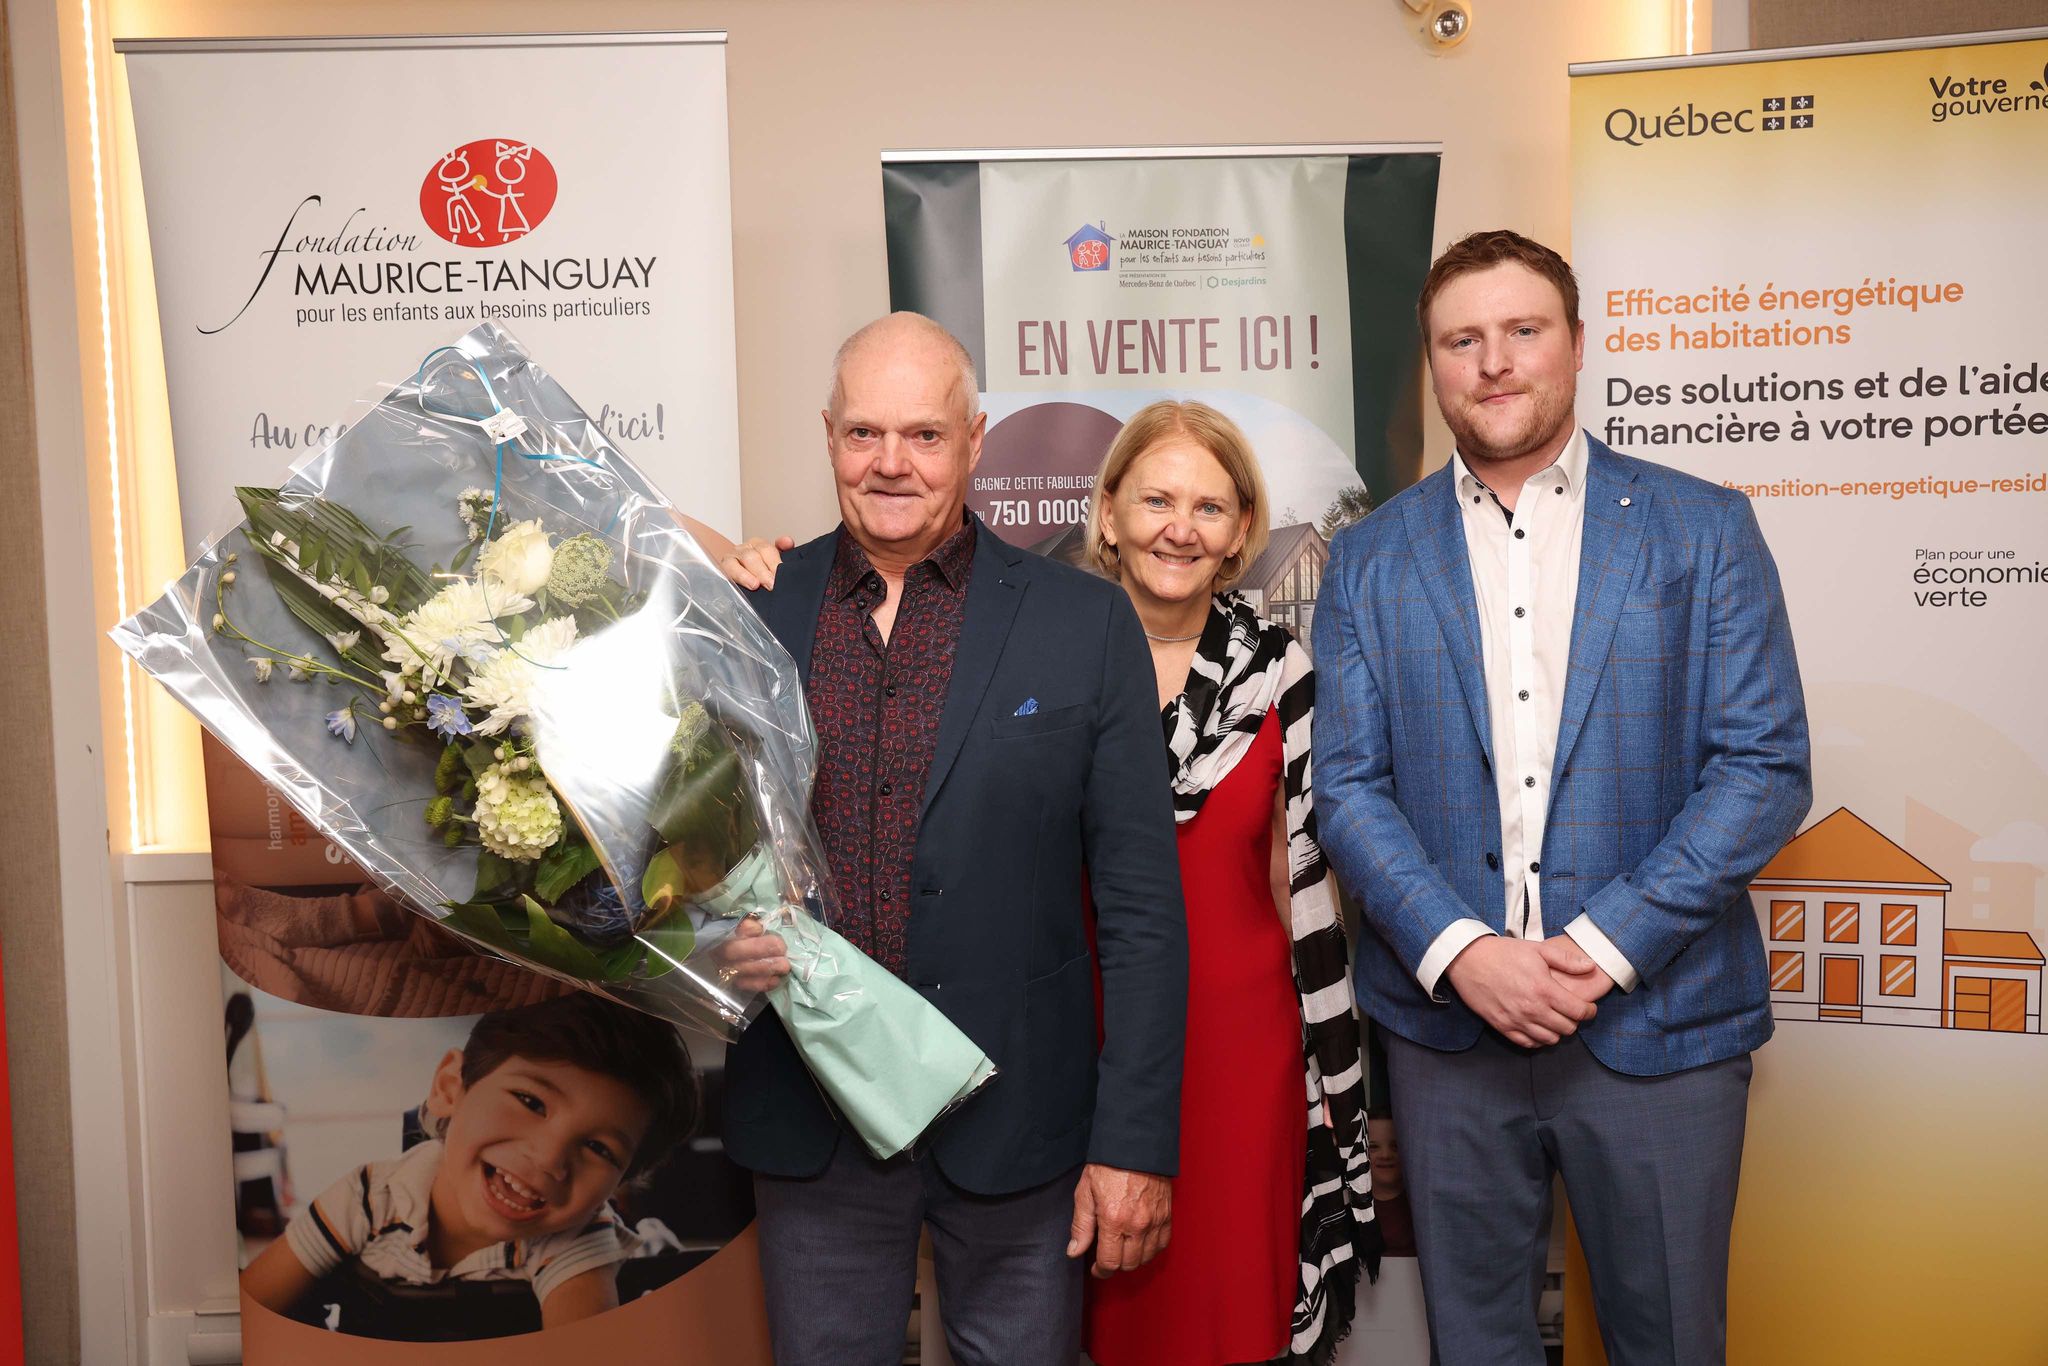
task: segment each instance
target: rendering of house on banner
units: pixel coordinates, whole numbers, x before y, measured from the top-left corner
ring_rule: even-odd
[[[1750,884],[1750,894],[1766,938],[1774,1015],[1777,1019],[1939,1027],[1996,1032],[2041,1033],[2044,955],[2032,935],[2024,931],[1950,927],[1947,918],[1952,883],[1851,812],[1841,807],[1790,841]]]
[[[1251,565],[1237,586],[1255,610],[1267,619],[1287,628],[1304,644],[1308,641],[1315,601],[1328,555],[1328,544],[1313,523],[1300,523],[1273,529],[1268,546]]]

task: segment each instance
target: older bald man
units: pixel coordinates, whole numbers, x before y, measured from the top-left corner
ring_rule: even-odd
[[[842,524],[760,574],[753,605],[801,666],[822,755],[813,805],[843,909],[837,929],[945,1012],[997,1063],[998,1080],[938,1125],[917,1154],[879,1163],[846,1130],[811,1080],[775,1016],[765,1012],[732,1049],[727,1070],[726,1149],[755,1173],[760,1242],[776,1358],[784,1366],[892,1366],[902,1358],[921,1224],[931,1227],[947,1339],[956,1362],[1070,1366],[1078,1354],[1083,1260],[1101,1277],[1142,1266],[1166,1244],[1176,1150],[1187,965],[1179,874],[1149,657],[1135,613],[1116,586],[1006,545],[964,507],[984,430],[972,360],[956,339],[920,315],[895,313],[859,330],[839,350],[823,423]],[[1099,951],[1090,954],[1083,893],[1092,893]],[[1093,990],[1097,957],[1103,986],[1100,1038]]]

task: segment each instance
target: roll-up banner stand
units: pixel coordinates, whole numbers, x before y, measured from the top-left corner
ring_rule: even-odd
[[[1076,563],[1093,475],[1119,425],[1136,410],[1161,397],[1201,398],[1242,425],[1260,458],[1273,503],[1274,542],[1241,584],[1265,613],[1305,636],[1328,537],[1421,475],[1421,349],[1413,306],[1429,261],[1440,155],[1436,144],[884,152],[882,164],[892,308],[920,311],[947,325],[975,356],[990,426],[969,502],[1003,538]]]
[[[2048,29],[1705,59],[1572,67],[1573,247],[1587,328],[1580,420],[1619,450],[1679,467],[1749,495],[1783,577],[1812,726],[1816,798],[1806,824],[1750,887],[1764,937],[1777,1037],[1758,1053],[1730,1274],[1730,1362],[2048,1361],[2048,1303],[2038,1284],[2048,1257],[2048,1041],[2041,1026],[2048,883],[2048,354],[2041,321],[2048,290]]]
[[[327,443],[359,394],[410,376],[427,355],[485,320],[505,325],[678,504],[715,527],[739,527],[739,487],[723,34],[638,34],[123,42],[148,222],[187,547],[239,521],[232,487],[279,482],[289,466]],[[692,1039],[707,1117],[647,1181],[620,1184],[591,1219],[613,1224],[624,1260],[566,1234],[505,1242],[445,1264],[442,1221],[465,1180],[500,1208],[536,1197],[435,1138],[448,1102],[428,1097],[437,1072],[484,1013],[530,1009],[562,988],[469,950],[385,897],[222,750],[210,749],[208,770],[234,1151],[193,1157],[233,1163],[242,1264],[308,1230],[346,1247],[342,1266],[270,1308],[243,1294],[244,1359],[260,1363],[486,1362],[500,1366],[579,1359],[769,1361],[747,1182],[716,1142],[720,1045]],[[622,1307],[576,1316],[540,1300],[566,1280],[542,1264],[559,1255],[595,1266]]]

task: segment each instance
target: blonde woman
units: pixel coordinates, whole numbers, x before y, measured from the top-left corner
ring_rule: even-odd
[[[1113,441],[1097,479],[1085,536],[1094,563],[1127,590],[1149,640],[1167,742],[1187,919],[1189,998],[1172,1242],[1149,1266],[1094,1285],[1087,1320],[1087,1352],[1101,1366],[1203,1366],[1281,1358],[1327,1363],[1351,1319],[1359,1269],[1377,1262],[1367,1163],[1359,1044],[1333,883],[1317,841],[1308,758],[1314,679],[1305,651],[1233,589],[1268,541],[1269,507],[1262,476],[1243,432],[1221,412],[1198,402],[1161,401],[1136,413]]]

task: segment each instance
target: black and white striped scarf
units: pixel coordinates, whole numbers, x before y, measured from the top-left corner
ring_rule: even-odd
[[[1360,1270],[1376,1280],[1382,1241],[1371,1202],[1360,1028],[1353,1007],[1345,936],[1336,901],[1335,881],[1318,842],[1312,795],[1310,748],[1314,679],[1308,656],[1285,629],[1261,619],[1239,592],[1216,597],[1197,648],[1186,691],[1164,713],[1176,821],[1185,823],[1249,749],[1269,711],[1276,708],[1282,728],[1293,969],[1301,1006],[1307,1128],[1307,1149],[1299,1253],[1300,1271],[1287,1361],[1327,1366],[1353,1319]]]

